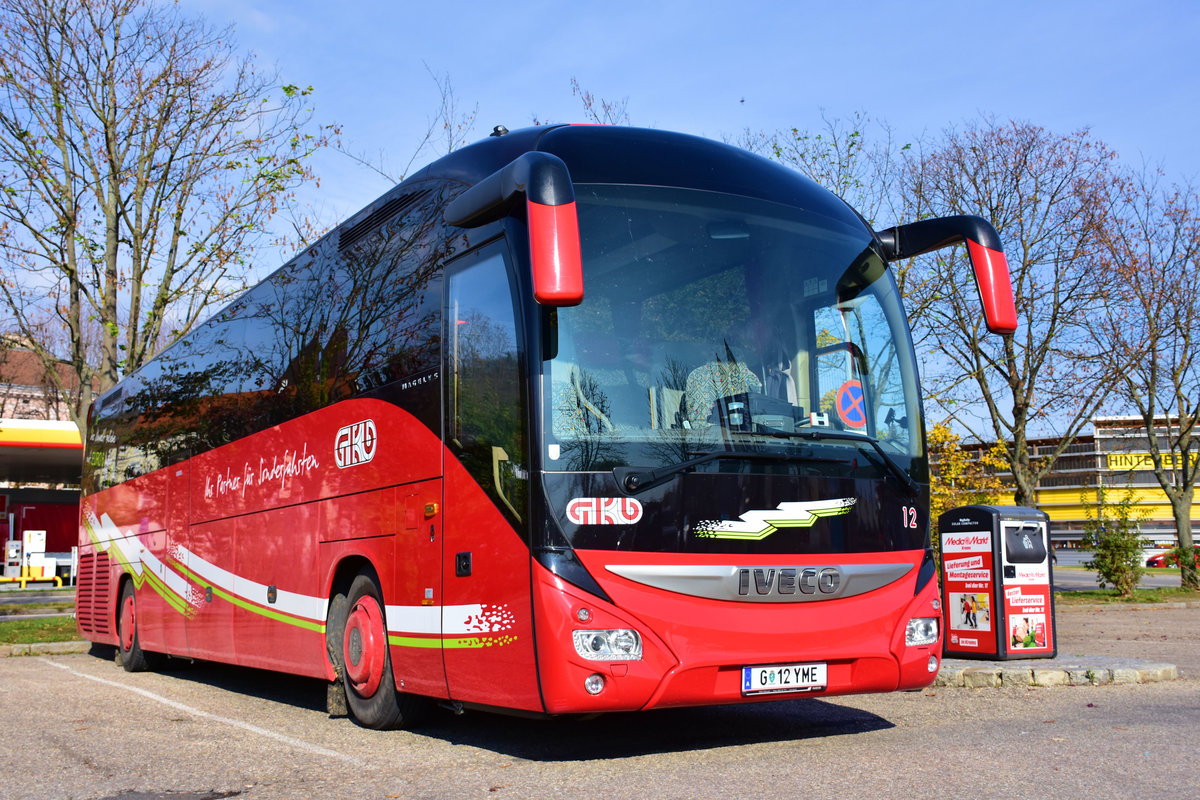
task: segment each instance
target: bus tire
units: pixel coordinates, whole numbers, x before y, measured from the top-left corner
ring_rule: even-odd
[[[339,656],[344,672],[346,698],[350,711],[359,724],[376,730],[399,729],[411,724],[423,703],[419,698],[397,692],[391,663],[381,591],[372,575],[360,572],[355,578],[347,595],[347,611]]]
[[[117,622],[118,642],[117,653],[121,664],[126,671],[135,672],[150,670],[158,664],[157,654],[145,652],[141,649],[137,624],[137,605],[135,588],[132,581],[127,581],[122,588],[117,611]]]

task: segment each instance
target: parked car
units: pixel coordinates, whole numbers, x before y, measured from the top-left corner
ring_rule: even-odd
[[[1147,559],[1146,566],[1153,568],[1159,568],[1172,566],[1176,567],[1180,566],[1180,562],[1178,549],[1171,549],[1158,552]],[[1193,548],[1194,563],[1200,568],[1200,548]]]

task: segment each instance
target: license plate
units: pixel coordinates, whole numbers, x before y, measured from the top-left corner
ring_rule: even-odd
[[[827,665],[823,663],[803,663],[766,666],[742,667],[742,695],[787,692],[810,691],[827,688]]]

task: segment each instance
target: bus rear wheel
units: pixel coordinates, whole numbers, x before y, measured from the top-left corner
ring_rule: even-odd
[[[154,668],[157,664],[157,654],[144,652],[140,645],[137,623],[137,605],[135,587],[131,580],[123,586],[118,605],[118,652],[121,664],[126,671],[133,672],[145,671]]]
[[[381,730],[402,728],[411,723],[424,704],[419,698],[397,692],[392,669],[383,604],[379,588],[372,575],[361,573],[355,577],[347,596],[347,615],[339,654],[343,665],[347,704],[355,719],[365,727]]]

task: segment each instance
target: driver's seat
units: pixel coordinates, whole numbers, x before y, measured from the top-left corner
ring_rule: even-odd
[[[762,383],[756,374],[740,361],[731,358],[723,361],[718,358],[690,371],[686,382],[684,402],[686,418],[691,424],[707,422],[717,398],[762,391]]]

